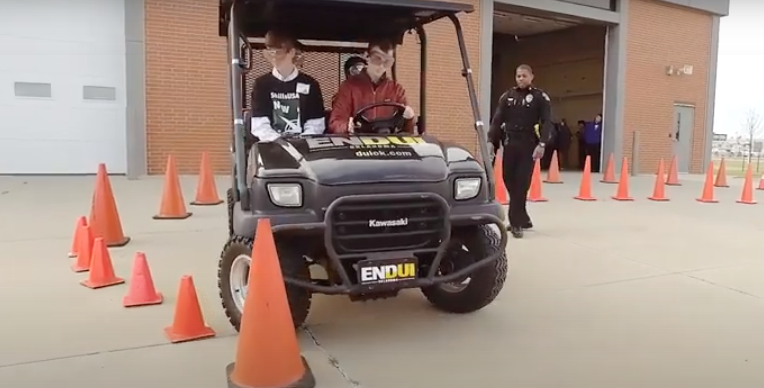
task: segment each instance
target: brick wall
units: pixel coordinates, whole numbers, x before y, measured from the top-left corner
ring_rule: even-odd
[[[231,118],[227,91],[228,83],[225,39],[217,36],[217,0],[188,1],[184,0],[146,0],[146,82],[148,170],[150,174],[162,173],[167,156],[171,152],[176,158],[181,173],[197,172],[200,153],[205,150],[210,152],[215,170],[226,171],[230,158],[227,153],[229,146]]]
[[[712,24],[711,15],[698,11],[649,0],[631,0],[629,11],[625,121],[623,150],[625,155],[631,156],[633,130],[640,129],[639,159],[640,163],[639,170],[643,172],[654,171],[659,158],[671,159],[673,140],[668,137],[675,127],[673,103],[678,102],[696,105],[690,171],[697,173],[706,169],[702,165],[705,143],[705,124],[707,112],[707,83]],[[693,76],[667,76],[664,69],[669,65],[677,66],[694,65]]]
[[[217,36],[218,0],[199,0],[192,2],[181,0],[146,0],[146,68],[148,168],[150,174],[162,174],[168,153],[175,155],[180,173],[195,173],[198,168],[200,153],[207,150],[211,153],[213,168],[219,173],[229,173],[230,110],[225,39]],[[443,20],[427,26],[429,52],[427,77],[428,89],[427,130],[443,139],[457,142],[471,149],[475,149],[476,141],[465,83],[460,74],[461,65],[454,29],[449,21]],[[418,109],[419,63],[419,47],[413,35],[407,37],[398,54],[398,77],[406,88],[412,104]],[[478,8],[474,13],[461,16],[476,84],[478,83],[480,22]],[[310,67],[305,70],[320,80],[336,78],[337,68],[319,69]],[[327,101],[337,86],[322,86]],[[479,0],[458,0],[464,2],[479,6]]]

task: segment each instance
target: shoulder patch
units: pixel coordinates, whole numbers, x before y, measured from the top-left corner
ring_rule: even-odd
[[[547,101],[550,101],[550,98],[546,92],[542,92],[542,94],[543,98]]]

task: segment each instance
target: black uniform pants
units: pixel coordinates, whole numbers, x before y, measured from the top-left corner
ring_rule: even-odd
[[[534,164],[533,157],[533,151],[536,145],[534,143],[525,141],[511,141],[503,146],[503,166],[504,182],[509,194],[509,210],[508,215],[510,226],[517,227],[522,227],[531,221],[526,209],[527,199],[527,194],[530,186]]]

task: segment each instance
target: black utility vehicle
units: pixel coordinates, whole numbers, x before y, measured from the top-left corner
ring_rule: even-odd
[[[258,220],[265,217],[271,221],[294,323],[302,326],[308,314],[313,293],[348,295],[353,301],[395,297],[402,289],[418,288],[436,308],[453,313],[470,313],[491,303],[502,290],[508,271],[503,209],[495,199],[492,166],[458,14],[473,11],[471,5],[421,0],[220,0],[220,34],[228,38],[233,116],[233,180],[228,199],[230,237],[222,252],[219,264],[219,286],[224,308],[233,326],[239,328],[251,259],[253,239]],[[328,42],[326,46],[316,45],[312,49],[340,53],[348,47],[336,42],[364,42],[376,37],[394,38],[401,44],[405,33],[417,33],[421,44],[420,107],[417,136],[399,134],[404,107],[398,106],[390,119],[365,121],[362,108],[355,117],[362,128],[353,135],[290,136],[271,142],[248,142],[249,120],[244,109],[246,73],[250,68],[257,40],[273,27],[291,32],[297,39]],[[454,27],[480,149],[479,159],[457,145],[441,142],[425,133],[424,122],[426,102],[425,78],[427,40],[424,26],[439,19],[449,19]]]

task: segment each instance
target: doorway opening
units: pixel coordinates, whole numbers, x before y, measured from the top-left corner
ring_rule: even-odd
[[[514,86],[515,69],[521,64],[531,65],[535,76],[534,84],[550,96],[552,104],[552,119],[555,124],[556,141],[548,147],[548,152],[542,160],[542,168],[547,169],[551,161],[553,151],[557,150],[560,166],[564,170],[582,170],[587,148],[592,157],[592,172],[599,171],[601,155],[593,155],[599,147],[586,146],[587,142],[592,143],[592,135],[587,140],[580,122],[591,123],[603,110],[603,100],[605,65],[605,53],[607,26],[594,24],[573,18],[495,3],[492,63],[492,112],[502,93]]]

